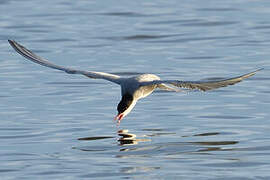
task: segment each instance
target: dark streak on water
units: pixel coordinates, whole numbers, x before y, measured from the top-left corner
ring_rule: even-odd
[[[129,17],[144,17],[148,15],[138,13],[130,12],[108,12],[106,13],[98,13],[98,15],[114,16],[118,16]]]
[[[196,10],[203,11],[215,11],[219,12],[224,11],[240,11],[240,9],[236,8],[199,8]]]
[[[115,41],[126,40],[126,41],[129,40],[137,40],[137,41],[141,40],[145,40],[158,39],[169,38],[179,36],[183,36],[181,35],[174,34],[162,35],[153,35],[141,34],[137,34],[139,35],[126,36],[122,36],[106,37],[99,37],[99,39],[102,39]]]
[[[214,119],[247,119],[252,118],[254,117],[242,116],[236,116],[226,115],[228,116],[225,115],[221,116],[216,115],[212,116],[199,116],[199,118],[204,118],[209,119],[213,118]]]
[[[78,140],[83,140],[87,141],[98,140],[103,139],[114,138],[110,136],[102,136],[100,137],[90,137],[78,138]]]

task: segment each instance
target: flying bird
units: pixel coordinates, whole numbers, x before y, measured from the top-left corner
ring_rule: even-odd
[[[117,107],[118,112],[114,119],[118,121],[118,123],[126,116],[129,114],[136,104],[138,100],[147,96],[151,94],[155,89],[159,88],[168,91],[173,91],[178,92],[182,89],[195,89],[203,91],[206,91],[235,84],[253,75],[258,71],[262,70],[263,68],[257,70],[243,75],[231,78],[219,80],[197,81],[166,80],[161,80],[157,75],[151,74],[143,74],[132,77],[123,77],[113,74],[102,72],[90,71],[78,70],[57,65],[56,65],[41,57],[35,54],[20,44],[13,40],[8,40],[11,46],[20,54],[26,58],[38,64],[55,69],[63,71],[69,74],[80,74],[90,78],[97,79],[103,79],[114,83],[120,85],[122,98]]]

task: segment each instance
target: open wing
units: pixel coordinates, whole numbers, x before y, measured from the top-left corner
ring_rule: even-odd
[[[13,40],[8,40],[8,41],[13,48],[20,54],[26,58],[38,64],[55,69],[63,71],[70,74],[81,74],[90,78],[99,79],[104,79],[115,83],[120,84],[121,79],[120,76],[112,74],[102,72],[86,71],[80,70],[76,70],[71,68],[67,68],[62,66],[56,65],[43,58],[38,56],[26,48],[15,41]]]
[[[157,80],[149,82],[145,82],[141,83],[141,86],[150,85],[156,85],[163,84],[168,84],[181,88],[193,89],[197,89],[202,91],[206,91],[223,87],[230,85],[233,85],[249,77],[254,75],[257,72],[263,69],[263,68],[257,70],[240,76],[227,79],[208,81],[188,81],[170,80]]]

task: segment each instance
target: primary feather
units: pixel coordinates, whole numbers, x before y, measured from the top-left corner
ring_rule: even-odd
[[[81,74],[86,76],[90,78],[100,79],[104,79],[115,83],[120,84],[120,76],[112,74],[102,72],[88,71],[78,70],[61,66],[57,65],[54,64],[43,58],[38,56],[26,48],[15,41],[11,40],[8,40],[11,46],[20,54],[33,62],[34,62],[41,65],[55,69],[65,71],[66,73],[73,74]]]
[[[216,89],[222,87],[228,86],[229,85],[233,85],[249,77],[254,75],[257,72],[263,69],[264,68],[258,69],[257,70],[243,75],[231,78],[219,80],[205,81],[188,81],[170,80],[157,80],[150,82],[145,82],[140,85],[145,86],[156,84],[156,85],[163,84],[168,84],[181,88],[193,89],[197,89],[202,91],[206,91]]]

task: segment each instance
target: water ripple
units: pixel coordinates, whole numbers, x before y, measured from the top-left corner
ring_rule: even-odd
[[[207,116],[198,116],[198,118],[214,119],[248,119],[253,118],[255,117],[245,116],[239,116],[225,115],[211,115]]]
[[[198,19],[182,19],[180,20],[174,20],[160,21],[148,22],[148,24],[156,25],[169,24],[174,24],[178,26],[189,27],[197,27],[195,26],[202,27],[210,27],[232,25],[240,23],[236,21],[213,21]]]
[[[221,11],[225,12],[230,11],[239,11],[242,9],[227,7],[229,8],[199,8],[196,10],[201,11],[208,11],[209,12],[213,11],[216,12],[214,11],[220,12]]]
[[[156,35],[140,34],[136,34],[138,35],[122,36],[117,36],[105,37],[101,37],[98,39],[103,39],[116,41],[123,40],[146,40],[157,39],[168,38],[180,36],[184,35],[182,34],[172,34],[164,35],[166,34],[160,35]]]
[[[137,18],[140,17],[144,17],[155,16],[152,14],[146,14],[134,12],[106,12],[102,13],[97,13],[97,15],[112,16],[128,17],[130,18],[131,17]]]
[[[187,1],[125,1],[117,3],[113,1],[69,1],[59,0],[42,2],[33,0],[21,1],[0,0],[1,19],[0,24],[0,93],[0,114],[1,118],[0,137],[1,142],[0,156],[1,166],[0,171],[2,179],[80,179],[84,178],[123,179],[269,179],[270,142],[269,135],[269,87],[270,83],[269,72],[269,10],[268,1],[221,1],[217,3],[200,1],[193,2]],[[139,101],[131,113],[117,126],[113,119],[120,96],[119,87],[111,86],[105,81],[80,80],[73,76],[68,80],[46,68],[24,61],[9,45],[6,39],[14,39],[29,47],[32,51],[48,57],[52,56],[59,60],[54,63],[66,64],[65,60],[77,58],[82,66],[91,62],[91,68],[103,70],[125,76],[132,76],[152,72],[170,79],[194,80],[213,76],[209,80],[220,79],[229,72],[240,72],[261,66],[266,69],[238,85],[207,92],[169,93],[161,91]],[[125,134],[117,132],[121,129],[129,129],[131,133]]]
[[[196,37],[182,38],[178,39],[164,40],[150,40],[146,42],[151,43],[178,43],[176,42],[181,43],[191,42],[202,41],[206,41],[217,40],[228,39],[232,39],[239,38],[239,36],[211,36],[207,37]]]

